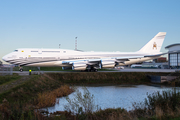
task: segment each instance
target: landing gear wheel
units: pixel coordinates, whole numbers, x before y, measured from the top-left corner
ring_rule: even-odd
[[[23,72],[23,69],[18,70],[21,72]]]
[[[95,69],[94,68],[94,72],[97,72],[99,70]]]

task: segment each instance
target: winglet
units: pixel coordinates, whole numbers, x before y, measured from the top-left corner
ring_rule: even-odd
[[[141,48],[138,52],[151,53],[156,53],[160,52],[164,39],[166,35],[166,32],[159,32],[156,36],[149,41],[146,45]]]

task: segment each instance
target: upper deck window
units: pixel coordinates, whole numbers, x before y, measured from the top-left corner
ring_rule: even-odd
[[[60,53],[60,51],[41,51],[43,52],[54,53]]]
[[[14,52],[18,52],[18,50],[14,50]]]

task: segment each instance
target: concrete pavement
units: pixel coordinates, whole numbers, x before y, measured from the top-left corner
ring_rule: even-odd
[[[99,72],[158,72],[169,73],[178,71],[175,69],[138,69],[130,68],[127,68],[123,69],[113,69],[113,71],[112,70],[106,71],[97,71]],[[63,73],[76,72],[80,72],[78,71],[32,71],[31,74],[37,74],[52,73]],[[13,73],[16,73],[23,76],[25,75],[29,75],[29,71],[22,71],[24,72],[17,71],[13,71]],[[5,71],[0,71],[0,73],[3,73],[7,71]],[[180,73],[180,70],[179,71]]]

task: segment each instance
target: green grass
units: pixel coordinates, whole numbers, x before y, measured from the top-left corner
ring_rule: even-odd
[[[110,72],[77,72],[75,73],[48,73],[48,75],[55,79],[56,79],[62,82],[62,83],[73,84],[149,84],[150,82],[151,81],[147,78],[146,73],[128,73]]]
[[[23,66],[22,69],[23,67],[23,71],[29,71],[31,69],[33,71],[38,71],[38,68],[37,67],[33,67]],[[15,67],[14,66],[13,71],[19,71],[19,67]]]
[[[62,67],[40,67],[41,72],[42,71],[62,71]],[[30,70],[35,71],[39,71],[39,69],[37,67],[33,67],[23,66],[22,69],[23,67],[23,71],[29,71]],[[15,67],[14,66],[13,71],[19,71],[19,67]]]
[[[116,71],[118,70],[112,69],[98,69],[98,71]]]
[[[13,102],[17,101],[24,102],[30,101],[36,97],[36,95],[40,92],[49,91],[47,90],[52,90],[59,87],[61,85],[59,81],[55,80],[52,80],[47,77],[40,76],[36,75],[33,76],[32,75],[30,79],[26,81],[21,84],[20,84],[13,88],[8,91],[4,92],[0,94],[0,104],[5,97],[9,102]]]
[[[21,78],[21,76],[15,75],[9,76],[11,75],[6,75],[8,76],[0,76],[0,85],[13,81]]]
[[[43,71],[63,71],[62,68],[63,67],[41,67],[40,70]]]
[[[37,99],[40,92],[41,93],[46,93],[46,92],[54,90],[60,87],[62,84],[60,81],[52,79],[52,78],[46,75],[33,75],[28,77],[30,77],[30,79],[26,80],[26,81],[19,84],[7,91],[1,93],[0,96],[0,119],[2,119],[4,115],[4,120],[19,119],[23,117],[28,120],[28,119],[31,120],[36,118],[39,117],[41,118],[42,116],[41,114],[37,113],[34,112],[35,107],[38,103]],[[29,76],[25,76],[25,78],[27,77]],[[4,76],[7,77],[9,76]]]

